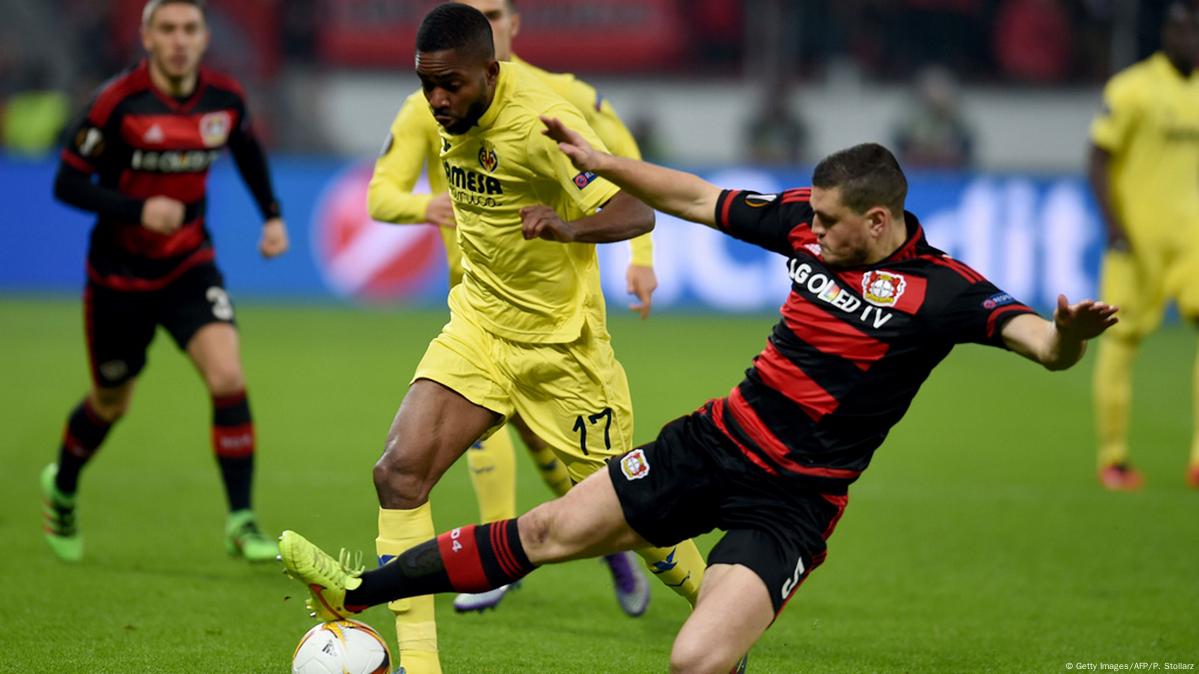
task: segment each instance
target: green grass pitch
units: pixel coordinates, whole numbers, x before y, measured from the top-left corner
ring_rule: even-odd
[[[1095,484],[1089,399],[1090,359],[1073,371],[1052,375],[1011,355],[974,346],[960,348],[936,371],[856,487],[822,566],[750,655],[751,672],[1067,671],[1067,663],[1193,663],[1199,660],[1199,496],[1182,483],[1191,426],[1190,379],[1195,340],[1191,330],[1174,326],[1149,340],[1138,363],[1133,428],[1134,458],[1147,474],[1147,488],[1136,494],[1107,494]],[[209,403],[197,376],[161,332],[128,415],[82,478],[81,523],[87,543],[86,561],[74,567],[57,562],[40,539],[37,473],[53,457],[64,419],[86,386],[80,306],[74,300],[11,298],[0,301],[0,407],[2,411],[0,672],[286,672],[296,640],[312,623],[302,609],[300,589],[273,564],[254,567],[227,558],[222,547],[223,498],[208,441]],[[295,528],[329,549],[345,546],[373,553],[376,511],[370,470],[416,361],[445,318],[442,313],[245,304],[240,309],[244,355],[259,439],[256,503],[264,527]],[[601,563],[590,560],[539,570],[494,613],[455,616],[447,595],[437,599],[441,649],[445,672],[664,672],[672,637],[687,614],[684,602],[656,583],[649,613],[636,621],[620,614]],[[639,442],[651,439],[661,424],[736,384],[775,318],[675,316],[611,319],[615,345],[632,381]],[[464,465],[448,473],[432,498],[438,530],[477,519]],[[547,496],[526,456],[518,462],[522,509]],[[395,635],[387,610],[375,607],[364,617],[391,640]]]

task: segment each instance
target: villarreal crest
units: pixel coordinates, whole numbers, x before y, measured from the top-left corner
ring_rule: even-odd
[[[489,147],[487,144],[483,144],[480,148],[478,156],[478,160],[481,167],[488,172],[494,172],[498,166],[498,156],[493,148]]]

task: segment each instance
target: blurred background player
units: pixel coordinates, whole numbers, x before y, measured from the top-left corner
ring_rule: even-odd
[[[462,254],[457,242],[453,211],[439,157],[441,142],[437,125],[422,91],[416,90],[405,101],[394,121],[382,156],[378,159],[368,193],[368,209],[373,220],[398,224],[431,223],[439,228],[446,250],[451,288],[462,280]],[[497,61],[521,63],[556,93],[572,104],[614,154],[640,159],[637,143],[610,105],[593,87],[569,74],[553,74],[523,62],[512,53],[512,39],[519,33],[520,17],[511,0],[469,0],[464,3],[482,12],[491,25]],[[473,445],[467,455],[469,474],[479,505],[481,521],[489,522],[516,516],[516,478],[515,455],[510,434],[506,427]],[[631,241],[631,260],[626,273],[627,289],[639,302],[630,308],[647,317],[657,282],[653,270],[651,237],[647,234]],[[516,426],[542,477],[555,495],[563,495],[571,486],[569,474],[548,445],[517,421]],[[628,552],[607,557],[622,609],[634,616],[645,610],[636,587],[645,582]],[[456,611],[482,610],[496,606],[510,588],[506,586],[480,595],[461,594],[454,602]],[[412,192],[425,167],[431,191],[425,195]]]
[[[941,66],[928,66],[917,75],[913,99],[892,134],[897,156],[903,165],[909,168],[940,169],[959,169],[969,167],[973,162],[973,135],[961,111],[957,83],[951,71]]]
[[[196,366],[212,398],[212,441],[228,500],[225,540],[229,552],[251,561],[269,561],[277,554],[276,542],[261,533],[250,506],[255,436],[245,389],[233,308],[217,266],[204,215],[207,171],[223,149],[228,147],[265,220],[259,249],[264,257],[274,257],[288,250],[287,232],[271,185],[265,156],[251,129],[241,87],[231,78],[199,67],[209,41],[203,0],[151,0],[144,8],[141,33],[147,59],[103,85],[67,138],[54,188],[59,200],[98,215],[89,246],[84,305],[92,388],[68,418],[57,462],[46,466],[40,482],[46,503],[44,529],[47,542],[60,560],[79,561],[84,548],[76,517],[79,474],[128,407],[157,326],[162,325]]]
[[[390,429],[384,453],[373,469],[380,505],[376,551],[385,560],[434,535],[428,495],[441,476],[474,442],[495,432],[507,418],[517,418],[551,447],[575,483],[603,467],[606,460],[632,448],[633,416],[626,375],[611,348],[594,244],[582,243],[564,247],[546,242],[526,242],[521,235],[521,216],[536,204],[554,204],[545,216],[610,223],[614,227],[652,227],[653,211],[594,175],[577,171],[539,130],[538,113],[553,108],[591,135],[580,113],[523,64],[497,62],[488,19],[475,8],[453,3],[436,7],[424,18],[417,34],[416,68],[429,109],[440,128],[439,160],[450,192],[464,275],[449,294],[450,321],[429,344]],[[433,598],[417,596],[394,605],[401,664],[409,674],[440,672]],[[702,577],[702,557],[690,540],[666,549],[648,548],[637,551],[667,585],[694,605]],[[634,586],[635,614],[645,610],[649,589],[644,580]]]
[[[1184,319],[1199,323],[1199,213],[1199,80],[1193,72],[1199,49],[1199,16],[1191,2],[1170,2],[1161,27],[1162,50],[1113,76],[1105,88],[1103,110],[1092,124],[1089,176],[1107,231],[1108,249],[1101,268],[1102,300],[1121,306],[1122,319],[1101,343],[1094,375],[1094,396],[1099,448],[1098,471],[1100,482],[1110,490],[1130,490],[1140,488],[1144,478],[1130,463],[1127,441],[1131,399],[1131,368],[1140,341],[1160,325],[1167,301],[1174,298]],[[1199,428],[1193,434],[1186,483],[1199,489]],[[1199,419],[1199,360],[1193,372],[1196,412],[1192,418]]]

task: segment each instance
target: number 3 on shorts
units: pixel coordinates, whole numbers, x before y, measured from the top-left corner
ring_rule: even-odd
[[[224,321],[231,321],[234,315],[234,311],[227,292],[222,288],[218,286],[212,286],[207,289],[206,294],[206,298],[212,305],[212,311],[214,316],[218,319]]]
[[[604,420],[603,434],[604,442],[604,449],[611,450],[610,432],[613,416],[613,410],[609,407],[605,407],[604,409],[594,414],[582,415],[578,415],[574,424],[572,430],[579,433],[580,437],[580,446],[581,450],[584,455],[590,455],[587,446],[587,429],[588,425],[596,426],[601,420]]]

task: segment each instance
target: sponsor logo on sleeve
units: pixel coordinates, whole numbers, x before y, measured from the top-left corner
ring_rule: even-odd
[[[777,199],[777,194],[749,194],[744,197],[744,202],[748,207],[759,208],[766,206],[773,202]]]
[[[75,144],[79,154],[84,157],[92,158],[101,154],[104,147],[104,140],[102,132],[98,129],[94,127],[88,127],[83,129],[76,135]]]
[[[862,281],[863,297],[869,302],[877,306],[894,306],[905,291],[907,284],[906,279],[901,275],[883,271],[869,271],[863,274]]]
[[[588,171],[577,174],[573,179],[573,182],[578,189],[582,190],[592,183],[598,176],[595,173]]]
[[[620,461],[621,469],[626,479],[631,480],[641,479],[647,476],[650,471],[650,466],[647,461],[643,449],[636,449],[625,455]]]
[[[989,297],[981,304],[984,308],[989,310],[1016,302],[1016,299],[1006,292],[1000,292]]]

